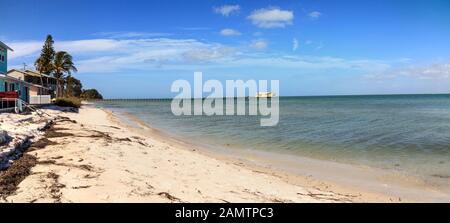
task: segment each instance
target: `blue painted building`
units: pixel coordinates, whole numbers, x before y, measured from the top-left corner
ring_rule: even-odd
[[[12,52],[12,49],[2,42],[0,40],[0,92],[8,91],[10,87],[11,88],[15,88],[15,86],[9,84],[4,76],[7,72],[7,58],[8,50],[11,50]]]
[[[6,74],[7,70],[7,60],[8,50],[13,51],[12,49],[2,42],[0,40],[0,74]]]
[[[7,57],[8,51],[13,51],[12,49],[2,42],[0,40],[0,93],[5,92],[16,92],[19,99],[28,103],[30,103],[30,98],[35,98],[41,96],[47,96],[49,101],[50,99],[49,90],[55,88],[56,84],[56,79],[52,77],[38,73],[39,72],[31,71],[27,70],[23,71],[13,69],[8,72],[7,61]],[[5,108],[5,102],[8,98],[7,94],[2,94],[5,96],[0,96],[0,110]],[[13,103],[8,102],[6,106],[8,107]],[[40,99],[39,97],[39,103],[42,104]],[[40,81],[39,84],[36,79]]]
[[[16,88],[20,88],[20,86],[16,86],[16,82],[11,80],[5,76],[7,72],[7,60],[8,50],[12,50],[12,49],[2,42],[0,40],[0,92],[10,91],[10,88],[13,92]]]
[[[15,91],[18,93],[20,99],[24,100],[24,101],[28,102],[29,96],[29,84],[19,79],[12,77],[7,76],[7,65],[8,51],[13,51],[12,49],[2,42],[0,40],[0,92]]]

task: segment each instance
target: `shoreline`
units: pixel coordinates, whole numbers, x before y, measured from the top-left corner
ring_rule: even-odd
[[[41,137],[37,137],[23,157],[34,156],[36,161],[29,174],[17,185],[12,194],[4,197],[0,202],[412,202],[416,201],[423,202],[441,201],[448,202],[449,198],[438,192],[424,186],[420,182],[404,181],[390,172],[379,172],[362,168],[358,169],[353,166],[320,161],[306,158],[296,158],[295,163],[301,160],[302,166],[293,165],[291,169],[285,169],[286,165],[278,165],[274,160],[285,164],[289,160],[287,156],[273,154],[237,153],[231,150],[220,153],[170,136],[142,122],[140,128],[126,123],[112,111],[84,104],[78,113],[49,110],[55,120],[53,124]],[[389,182],[391,185],[368,185],[381,178],[381,182]],[[40,140],[46,141],[43,145],[39,144]],[[374,190],[371,186],[380,189],[385,190]],[[15,161],[12,166],[21,162]],[[336,174],[335,179],[329,177]]]
[[[314,188],[351,197],[352,202],[450,202],[450,194],[442,191],[438,188],[431,185],[421,178],[403,173],[395,170],[358,165],[318,159],[289,154],[280,154],[268,151],[260,151],[248,149],[244,150],[214,146],[196,142],[192,142],[186,139],[155,128],[129,113],[123,114],[123,117],[105,108],[99,108],[109,114],[111,119],[116,119],[117,123],[138,132],[144,129],[151,132],[146,136],[153,136],[157,135],[163,139],[179,145],[187,149],[186,147],[194,147],[203,154],[222,161],[232,163],[257,172],[276,176],[290,183],[302,186],[308,188]],[[126,124],[124,118],[126,119],[141,127],[137,127]]]

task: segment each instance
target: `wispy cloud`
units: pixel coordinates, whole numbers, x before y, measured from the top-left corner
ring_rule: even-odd
[[[228,16],[235,13],[239,12],[241,8],[239,5],[224,5],[222,6],[213,8],[214,12],[220,14],[224,16]]]
[[[325,44],[321,41],[317,41],[307,40],[303,42],[303,45],[306,47],[308,47],[317,51],[318,51],[324,48],[325,46]],[[298,45],[301,45],[300,41],[299,43],[298,41]]]
[[[55,48],[78,54],[98,52],[110,52],[116,50],[121,50],[125,48],[129,43],[134,42],[134,40],[125,40],[103,39],[90,39],[86,40],[65,41],[55,42]]]
[[[247,18],[251,20],[254,25],[261,28],[282,28],[288,25],[291,25],[293,21],[294,17],[294,15],[293,11],[284,10],[277,8],[264,8],[253,11]]]
[[[320,50],[324,48],[325,47],[323,43],[321,41],[315,48],[316,50]]]
[[[23,57],[27,57],[39,51],[42,47],[43,43],[38,41],[31,41],[15,42],[11,42],[11,40],[8,44],[14,51],[9,53],[8,58],[10,60],[14,60],[12,59]]]
[[[444,63],[438,63],[434,64],[424,67],[418,67],[412,68],[404,72],[403,75],[415,76],[421,79],[446,79],[450,78],[450,61],[448,61]]]
[[[268,45],[267,41],[263,40],[254,40],[250,45],[251,48],[259,50],[266,49]]]
[[[230,47],[226,47],[220,46],[222,47],[217,47],[210,49],[195,49],[187,51],[183,54],[184,58],[188,60],[189,61],[202,62],[207,61],[224,58],[228,56],[230,56],[235,53],[235,49]]]
[[[73,54],[89,54],[96,53],[113,52],[116,50],[118,52],[122,50],[131,42],[135,42],[135,40],[125,40],[103,39],[89,39],[87,40],[61,41],[55,42],[55,49],[67,51]],[[14,50],[14,52],[11,52],[9,58],[13,59],[22,57],[35,56],[39,53],[44,43],[40,41],[18,41],[16,42],[11,42],[10,45]]]
[[[319,19],[322,15],[322,13],[318,11],[313,11],[309,13],[308,12],[308,17],[313,20]]]
[[[210,60],[228,56],[234,52],[231,48],[215,43],[207,43],[191,39],[179,39],[155,38],[153,39],[97,39],[66,41],[60,41],[55,43],[55,49],[67,51],[73,55],[76,61],[80,73],[87,72],[106,72],[117,71],[122,69],[157,68],[166,63],[180,63],[184,61],[208,62]],[[11,45],[16,49],[11,54],[10,59],[14,62],[19,64],[30,57],[37,58],[43,43],[39,41],[26,41],[22,42],[13,42]]]
[[[309,13],[308,12],[308,17],[313,20],[315,20],[319,19],[322,15],[322,13],[318,11],[313,11]]]
[[[211,30],[211,28],[209,27],[179,27],[177,28],[181,30],[194,31],[198,31]]]
[[[115,38],[119,39],[128,38],[147,38],[152,37],[150,38],[159,37],[165,37],[173,35],[171,33],[153,32],[97,32],[99,33],[94,33],[93,35],[102,37]]]
[[[414,78],[422,80],[437,80],[450,79],[450,60],[446,62],[434,63],[429,65],[419,66],[412,66],[402,67],[385,71],[386,72],[374,73],[365,75],[366,78],[380,80],[384,80],[397,78],[401,77]],[[400,59],[398,63],[405,63],[404,59]]]
[[[292,50],[295,51],[298,49],[299,45],[299,41],[295,38],[293,38],[293,45]]]
[[[227,28],[226,29],[222,29],[220,32],[221,35],[226,36],[238,36],[242,34],[238,31],[233,29]]]
[[[336,57],[304,56],[294,56],[272,55],[271,56],[258,54],[260,55],[249,55],[234,62],[236,64],[244,66],[249,65],[261,67],[273,67],[287,69],[321,70],[336,69],[344,69],[349,71],[351,70],[368,72],[369,71],[383,71],[388,69],[392,66],[388,62],[377,60],[360,59],[350,60]]]
[[[268,43],[262,39],[255,40],[247,47],[234,47],[218,43],[201,41],[196,39],[145,38],[141,39],[93,39],[66,41],[55,41],[55,50],[64,50],[70,52],[74,57],[79,73],[106,73],[135,71],[142,72],[157,70],[185,70],[193,67],[209,68],[216,68],[269,67],[288,69],[302,69],[306,70],[313,69],[345,69],[363,71],[363,73],[380,73],[390,67],[389,63],[376,60],[351,60],[333,57],[301,56],[288,56],[281,54],[273,54],[262,50],[268,48]],[[11,67],[18,66],[23,62],[32,63],[37,58],[43,43],[39,41],[13,41],[10,45],[16,50],[11,53]]]

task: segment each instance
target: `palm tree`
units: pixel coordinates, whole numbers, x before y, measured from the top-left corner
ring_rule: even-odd
[[[66,74],[69,75],[73,72],[77,72],[77,68],[74,65],[71,55],[64,51],[57,51],[55,55],[53,63],[53,67],[54,69],[53,76],[58,79],[57,80],[57,97],[61,96],[62,94],[62,90],[60,81],[65,78]]]

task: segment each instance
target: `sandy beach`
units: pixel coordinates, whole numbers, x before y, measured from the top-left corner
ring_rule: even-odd
[[[180,202],[385,202],[438,201],[448,199],[448,195],[435,190],[414,179],[404,179],[391,173],[361,168],[354,168],[349,165],[324,163],[299,158],[304,168],[296,172],[280,168],[272,161],[273,165],[259,165],[267,162],[260,156],[248,155],[236,156],[227,156],[211,152],[192,144],[169,137],[148,126],[135,127],[129,126],[109,111],[86,105],[77,111],[63,111],[57,107],[42,109],[47,115],[41,117],[34,113],[26,115],[0,114],[1,128],[7,132],[8,138],[0,147],[3,155],[3,161],[9,158],[0,174],[0,202]],[[22,143],[24,149],[11,150]],[[289,159],[279,158],[285,163],[289,163]],[[330,179],[329,175],[335,175],[334,179]]]

